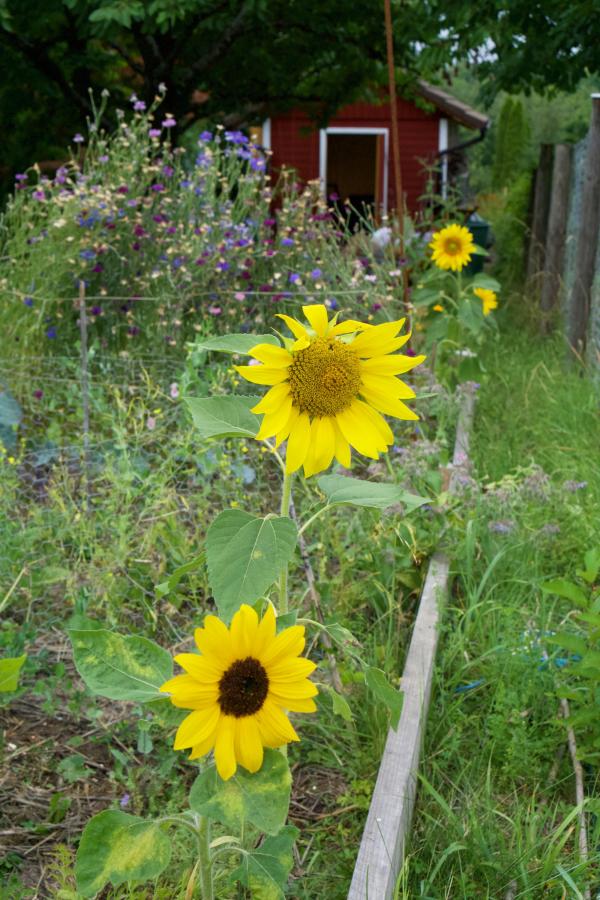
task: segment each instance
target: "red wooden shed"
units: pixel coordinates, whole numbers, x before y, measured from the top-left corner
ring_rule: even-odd
[[[296,170],[301,181],[319,179],[324,193],[350,199],[354,206],[368,205],[378,212],[385,213],[396,205],[391,167],[391,113],[389,100],[378,104],[371,102],[356,102],[343,107],[332,117],[326,128],[317,128],[306,112],[296,108],[276,115],[262,123],[262,145],[272,151],[272,168],[276,172],[284,166]],[[448,180],[448,160],[457,141],[458,125],[479,131],[482,138],[489,124],[489,118],[438,88],[421,81],[416,85],[416,94],[428,101],[429,112],[407,99],[397,99],[403,187],[408,210],[415,213],[426,183],[425,165],[440,163],[442,193],[446,191]]]

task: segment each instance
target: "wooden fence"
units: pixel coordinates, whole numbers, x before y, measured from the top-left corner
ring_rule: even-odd
[[[566,144],[542,145],[538,167],[536,171],[527,265],[529,289],[538,295],[542,314],[542,329],[547,332],[556,321],[559,308],[564,318],[566,334],[573,354],[582,359],[586,359],[600,371],[600,94],[593,94],[592,99],[591,124],[586,138],[574,147]]]

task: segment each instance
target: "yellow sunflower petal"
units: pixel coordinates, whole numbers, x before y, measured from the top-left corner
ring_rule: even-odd
[[[214,746],[216,735],[215,731],[205,739],[205,740],[197,744],[193,745],[189,758],[191,760],[199,758],[207,754]]]
[[[285,428],[290,417],[292,406],[292,398],[288,395],[282,402],[279,408],[273,412],[265,415],[260,428],[256,436],[256,440],[264,440],[273,436]]]
[[[316,664],[312,661],[303,657],[288,657],[267,667],[267,672],[270,683],[277,684],[282,683],[286,683],[300,679],[307,678],[316,668]]]
[[[312,440],[309,446],[307,454],[303,464],[304,477],[309,478],[319,470],[316,460],[316,445],[314,440]]]
[[[293,360],[291,354],[284,348],[269,344],[263,343],[255,346],[249,351],[249,355],[253,357],[268,366],[277,368],[290,366]]]
[[[174,659],[186,672],[202,683],[211,683],[219,681],[224,671],[226,664],[216,661],[214,657],[204,657],[196,654],[188,653],[183,653],[175,656]]]
[[[368,389],[374,390],[383,394],[402,399],[413,399],[416,395],[414,390],[394,376],[386,376],[374,375],[363,371],[362,378],[362,385]]]
[[[208,656],[217,656],[220,661],[224,661],[224,657],[228,656],[230,649],[230,638],[227,626],[217,617],[213,615],[209,615],[205,617],[202,628],[197,628],[194,633],[195,642],[201,654]]]
[[[376,375],[398,375],[406,373],[424,361],[426,357],[422,355],[412,357],[403,355],[379,355],[361,361],[361,371]]]
[[[296,338],[301,339],[303,338],[308,340],[309,336],[305,326],[295,319],[285,314],[277,314],[277,317],[283,320],[289,329]]]
[[[267,698],[261,710],[256,714],[256,718],[264,745],[273,748],[279,747],[285,744],[299,739],[294,729],[286,715],[283,712],[275,703]]]
[[[218,696],[218,687],[217,683],[207,684],[199,683],[192,675],[179,675],[160,686],[160,692],[170,693],[170,699],[175,707],[187,709],[206,709],[217,702]]]
[[[281,431],[277,433],[275,444],[276,448],[279,447],[282,442],[287,439],[300,414],[298,408],[294,406],[292,406],[287,423]]]
[[[285,398],[289,396],[290,390],[288,382],[283,382],[270,388],[258,404],[251,408],[251,412],[258,414],[273,412],[278,409]]]
[[[276,633],[276,619],[273,607],[269,604],[258,626],[253,652],[257,658],[260,658],[263,649],[269,645],[275,637]]]
[[[200,744],[208,738],[215,730],[219,722],[221,715],[219,705],[215,704],[210,709],[195,711],[186,717],[180,725],[175,736],[174,750],[185,749]]]
[[[318,694],[318,690],[315,684],[307,679],[287,683],[280,683],[270,686],[269,691],[269,696],[273,697],[279,705],[285,706],[288,699],[304,699],[316,696]]]
[[[328,319],[327,308],[322,304],[308,305],[302,307],[303,313],[318,336],[324,337],[328,328]]]
[[[286,473],[290,474],[298,470],[303,463],[306,457],[310,443],[311,437],[311,427],[309,417],[307,413],[301,413],[293,424],[289,435],[286,454]]]
[[[214,754],[216,767],[219,775],[223,780],[227,780],[235,774],[237,767],[234,745],[235,729],[236,720],[233,716],[223,715],[220,720],[217,730]]]
[[[279,368],[267,367],[263,365],[250,366],[249,364],[244,366],[234,366],[235,370],[246,380],[254,384],[267,385],[276,385],[288,378],[288,372],[286,368]]]
[[[263,747],[260,735],[260,731],[255,716],[239,717],[235,724],[234,748],[236,758],[249,772],[254,773],[258,771],[261,767],[263,762]]]
[[[391,446],[394,441],[393,433],[389,425],[380,413],[372,407],[365,403],[362,408],[363,414],[367,416],[379,433],[382,440],[386,447]]]
[[[242,659],[252,654],[258,631],[258,616],[255,610],[247,604],[242,604],[232,619],[230,630],[233,653],[235,658]]]
[[[285,704],[286,709],[291,712],[303,712],[308,713],[315,712],[317,708],[315,701],[311,698],[297,698],[295,699],[286,699]]]
[[[399,320],[375,326],[372,328],[359,334],[351,343],[351,347],[361,356],[378,350],[380,344],[396,338],[397,335],[405,323],[405,319]]]
[[[322,471],[329,467],[335,453],[335,431],[332,418],[328,417],[323,417],[314,421],[312,425],[312,441],[315,447],[315,472]]]
[[[351,456],[350,445],[342,433],[337,423],[337,420],[334,421],[335,441],[335,457],[340,464],[345,468],[349,468],[351,464]]]
[[[362,390],[362,394],[366,401],[373,407],[380,412],[400,419],[414,421],[418,420],[419,416],[405,404],[399,400],[365,388]]]
[[[356,400],[348,408],[337,414],[336,421],[345,439],[363,455],[373,459],[379,459],[379,448],[381,444],[381,439],[377,431],[369,420],[364,417],[357,406]]]
[[[263,651],[260,655],[260,661],[267,671],[272,666],[281,661],[286,657],[295,657],[301,654],[305,644],[305,631],[304,626],[299,626],[295,625],[287,628],[280,632],[270,644]]]
[[[360,322],[356,320],[346,320],[331,326],[330,326],[328,334],[334,336],[343,335],[366,330],[370,326],[365,323]]]

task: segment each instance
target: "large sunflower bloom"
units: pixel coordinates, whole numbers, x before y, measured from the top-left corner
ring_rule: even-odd
[[[262,767],[264,747],[275,748],[299,739],[284,711],[314,712],[317,687],[307,678],[317,666],[311,661],[299,656],[305,646],[304,627],[294,626],[284,629],[277,636],[275,614],[270,606],[261,620],[250,606],[243,604],[233,617],[230,628],[214,615],[206,616],[203,627],[195,630],[195,642],[201,654],[185,653],[176,656],[175,660],[186,672],[162,684],[160,690],[169,693],[174,706],[193,710],[179,726],[174,742],[174,750],[191,748],[191,760],[203,756],[213,748],[217,770],[223,781],[233,777],[239,763],[254,774]]]
[[[482,302],[482,310],[484,316],[488,316],[492,310],[496,309],[498,305],[497,296],[495,292],[491,290],[483,288],[474,288],[474,293]]]
[[[424,356],[409,357],[393,353],[408,341],[410,334],[399,336],[404,320],[372,326],[351,320],[337,324],[335,316],[330,322],[325,305],[312,305],[302,307],[310,328],[290,316],[279,314],[297,340],[287,339],[285,348],[259,343],[249,354],[262,364],[235,367],[247,381],[272,386],[252,411],[265,415],[256,439],[276,438],[276,446],[287,438],[286,471],[291,474],[303,465],[306,478],[329,467],[334,456],[342,466],[349,467],[351,460],[351,446],[367,457],[377,459],[394,441],[393,433],[381,413],[407,420],[420,418],[402,401],[416,397],[414,391],[396,377],[407,372],[424,360]]]
[[[432,259],[439,269],[459,271],[470,262],[471,257],[475,250],[472,233],[465,227],[457,224],[452,224],[435,233],[429,246],[433,249]]]

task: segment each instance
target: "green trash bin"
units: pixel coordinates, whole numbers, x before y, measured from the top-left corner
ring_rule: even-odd
[[[476,213],[472,213],[466,221],[466,226],[472,233],[476,245],[487,250],[491,244],[491,224]],[[474,275],[483,271],[483,267],[486,260],[485,256],[477,254],[472,256],[471,260],[464,270],[467,275]]]

